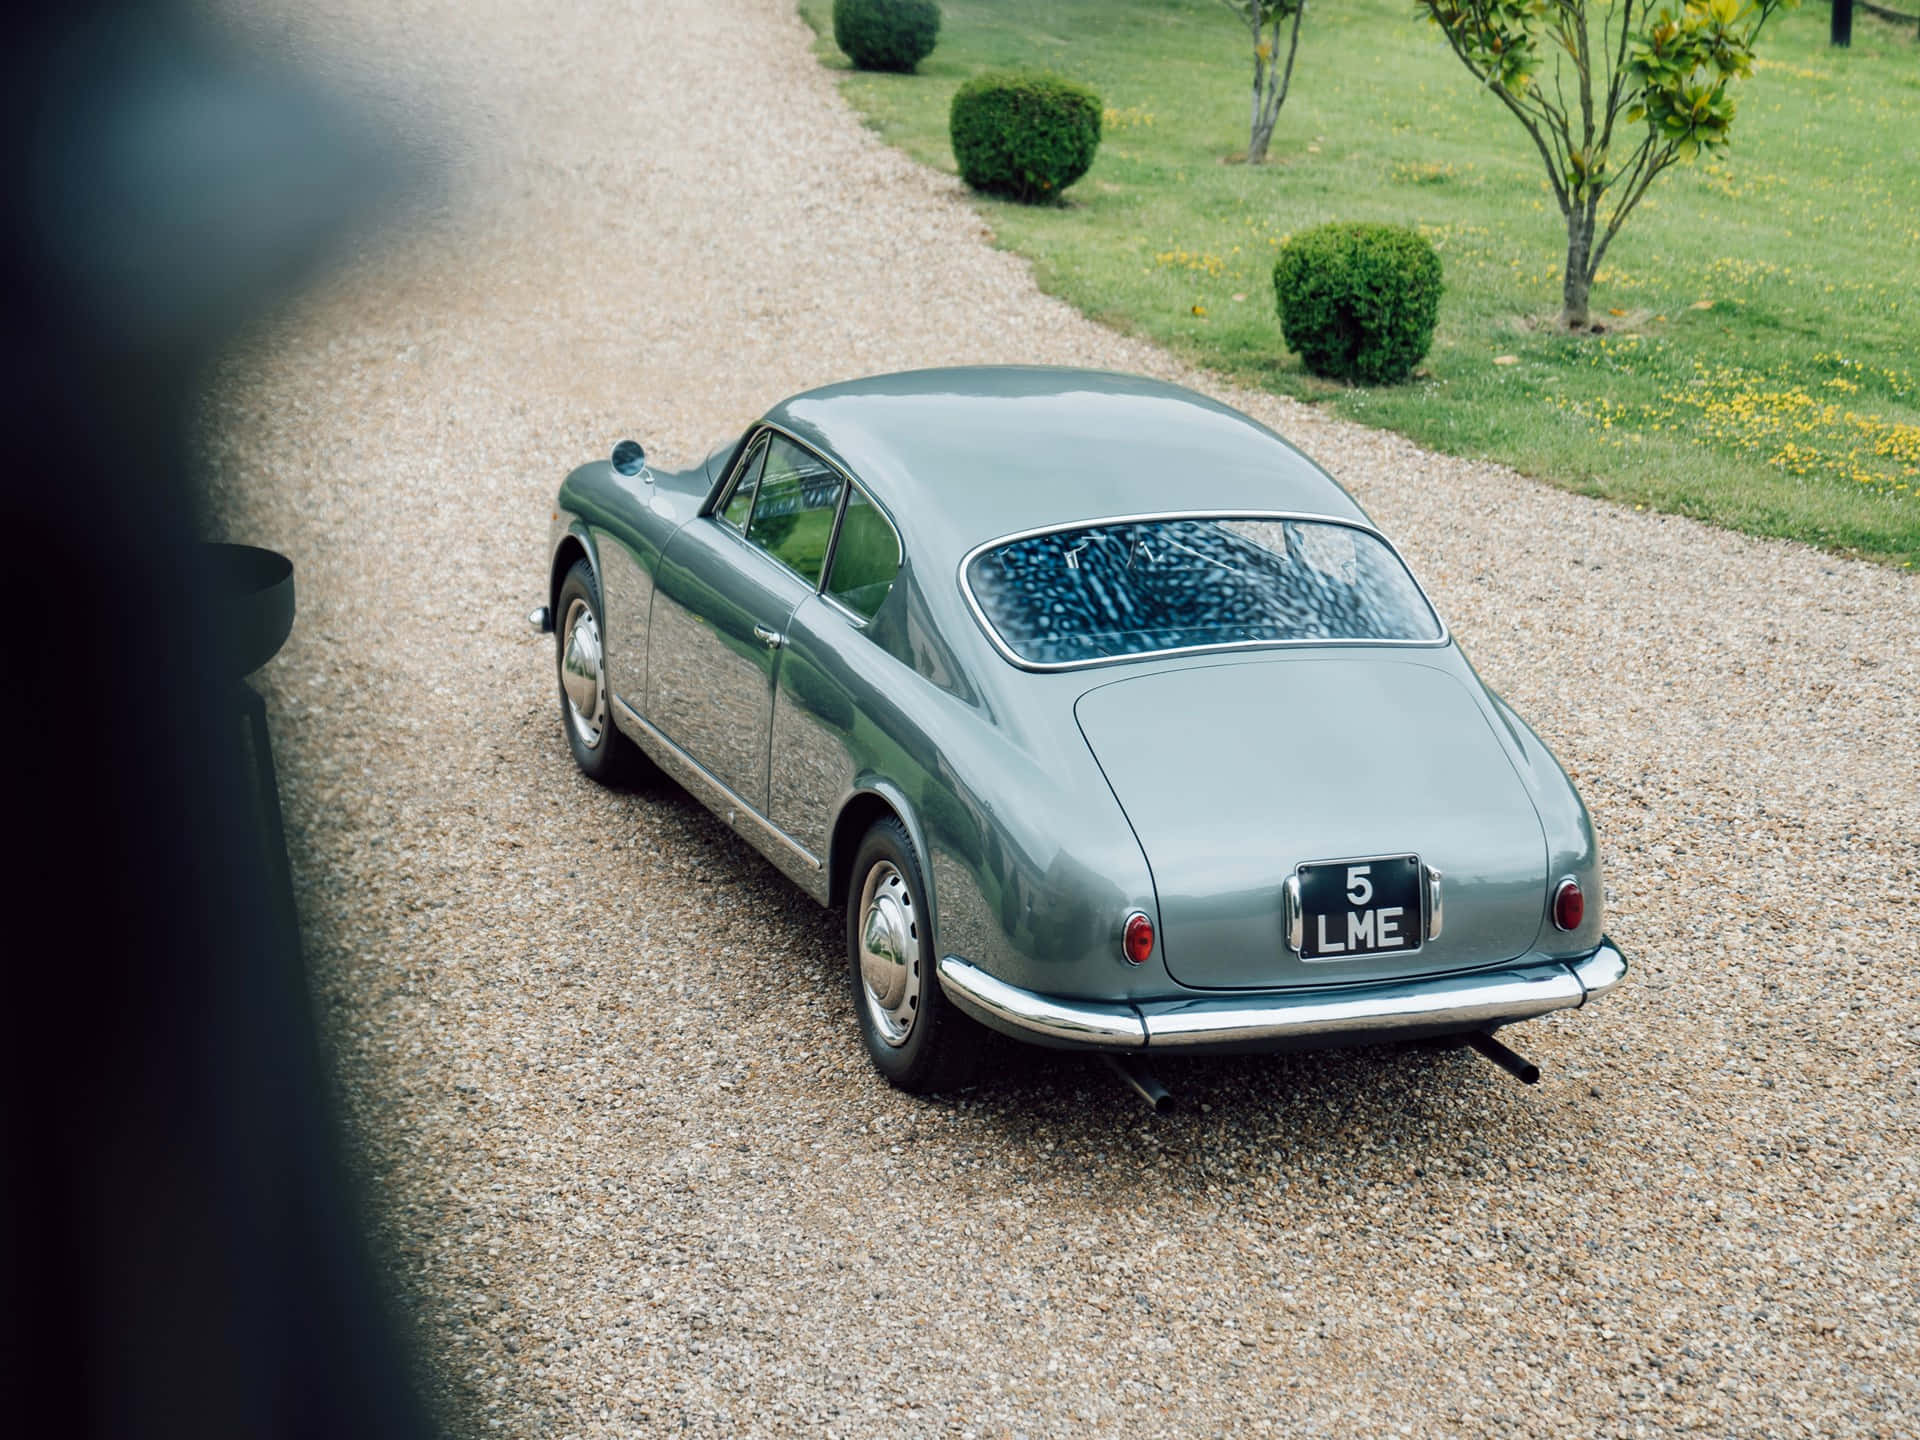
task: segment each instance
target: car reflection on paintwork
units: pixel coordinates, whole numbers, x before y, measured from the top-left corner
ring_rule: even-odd
[[[1396,551],[1343,489],[1272,431],[1207,397],[1139,377],[1040,368],[977,368],[874,377],[795,395],[689,471],[654,472],[633,442],[567,476],[556,506],[543,626],[554,628],[563,728],[580,767],[605,782],[658,767],[684,786],[821,904],[846,907],[849,987],[870,1058],[891,1082],[918,1091],[956,1083],[979,1056],[984,1026],[1042,1044],[1117,1053],[1256,1049],[1454,1036],[1515,1060],[1488,1037],[1500,1026],[1581,1003],[1619,983],[1626,963],[1602,933],[1597,845],[1578,794],[1533,732],[1480,682]]]

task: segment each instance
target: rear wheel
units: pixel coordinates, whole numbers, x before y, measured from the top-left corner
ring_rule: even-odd
[[[852,866],[847,917],[851,988],[863,1038],[872,1063],[889,1082],[908,1092],[926,1094],[962,1085],[971,1078],[987,1032],[948,1002],[937,979],[932,933],[919,862],[907,832],[896,818],[877,821],[862,841]]]
[[[570,748],[580,769],[598,783],[611,785],[632,780],[645,770],[644,757],[613,724],[605,663],[602,614],[595,576],[587,560],[581,559],[574,562],[561,585],[555,609],[556,660],[562,721]]]

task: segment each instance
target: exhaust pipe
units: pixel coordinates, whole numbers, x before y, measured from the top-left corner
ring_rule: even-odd
[[[1538,1084],[1540,1077],[1539,1067],[1497,1040],[1490,1033],[1472,1032],[1465,1036],[1466,1043],[1484,1057],[1528,1085]]]
[[[1176,1102],[1171,1094],[1143,1063],[1108,1052],[1102,1057],[1119,1078],[1157,1114],[1167,1114],[1175,1108]]]

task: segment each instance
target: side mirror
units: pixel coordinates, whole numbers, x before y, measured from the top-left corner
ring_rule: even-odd
[[[611,461],[614,467],[621,475],[631,477],[640,473],[645,467],[645,458],[644,451],[640,444],[630,439],[625,439],[617,443],[612,452]]]

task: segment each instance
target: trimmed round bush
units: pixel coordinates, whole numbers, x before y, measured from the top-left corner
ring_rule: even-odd
[[[835,42],[857,67],[864,70],[909,73],[934,49],[940,25],[940,10],[935,0],[835,0],[832,15]]]
[[[977,190],[1031,203],[1052,200],[1090,169],[1101,138],[1103,106],[1100,96],[1088,87],[1053,73],[1036,71],[983,72],[964,83],[955,94],[950,113],[950,135],[954,155],[964,181]]]
[[[1443,287],[1440,260],[1430,243],[1412,229],[1387,224],[1333,223],[1312,228],[1290,239],[1280,252],[1272,277],[1285,342],[1316,375],[1371,384],[1405,381],[1430,347]]]

